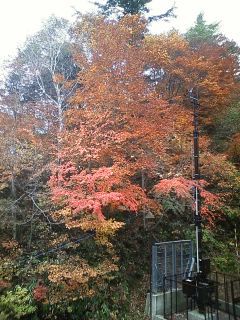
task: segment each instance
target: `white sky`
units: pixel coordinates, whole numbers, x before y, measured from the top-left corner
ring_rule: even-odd
[[[0,63],[10,55],[12,55],[16,52],[16,48],[21,45],[27,37],[35,32],[40,28],[42,20],[48,18],[51,14],[71,18],[74,12],[73,7],[80,11],[84,12],[95,9],[89,0],[0,0],[0,41],[1,45],[0,54]],[[153,32],[163,32],[174,27],[182,32],[186,31],[193,25],[199,12],[205,12],[205,18],[208,23],[216,22],[220,22],[220,30],[228,37],[234,40],[240,44],[240,24],[239,20],[240,6],[240,0],[175,0],[175,5],[177,8],[175,12],[178,17],[170,22],[157,22],[152,27]],[[151,7],[153,14],[158,14],[167,10],[174,2],[174,0],[152,0]]]

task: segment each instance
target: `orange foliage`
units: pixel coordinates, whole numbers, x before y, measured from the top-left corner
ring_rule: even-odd
[[[178,178],[166,179],[161,180],[156,186],[155,184],[153,191],[156,197],[163,195],[172,195],[179,199],[186,200],[190,201],[194,206],[194,194],[193,189],[197,186],[200,192],[200,195],[203,201],[202,202],[201,211],[206,220],[212,225],[217,216],[218,217],[221,210],[221,206],[222,204],[218,196],[204,189],[207,185],[207,182],[203,180],[199,180],[198,182],[193,180],[189,180],[182,177]]]
[[[174,31],[166,35],[159,35],[146,37],[145,46],[148,53],[148,65],[151,69],[152,77],[156,77],[157,89],[162,95],[168,99],[173,99],[176,101],[184,101],[188,90],[193,87],[198,88],[200,95],[200,102],[209,113],[213,108],[224,107],[231,97],[233,93],[239,87],[237,79],[237,73],[239,69],[238,63],[236,55],[230,53],[228,42],[216,43],[204,43],[199,46],[197,50],[191,47],[187,41],[178,32]]]
[[[175,32],[165,35],[143,37],[147,23],[138,16],[126,16],[119,21],[105,20],[101,18],[85,18],[76,26],[75,33],[76,41],[82,41],[82,51],[76,50],[75,58],[79,65],[78,81],[81,85],[71,99],[72,108],[65,113],[65,130],[62,135],[60,156],[61,162],[53,171],[50,182],[53,198],[61,207],[59,216],[63,216],[68,226],[72,228],[81,225],[82,215],[91,213],[103,220],[107,211],[119,211],[122,206],[127,211],[136,212],[146,207],[153,211],[160,211],[157,202],[148,198],[147,191],[143,181],[145,176],[156,179],[169,172],[168,177],[172,177],[179,172],[189,174],[190,161],[185,157],[190,155],[189,141],[192,134],[191,113],[177,103],[184,100],[187,89],[196,86],[203,92],[203,102],[207,93],[212,95],[210,109],[225,102],[235,82],[234,57],[225,56],[226,48],[220,45],[202,46],[198,51],[194,51],[183,37]],[[179,194],[185,190],[185,196],[190,198],[189,188],[195,184],[172,179],[171,184],[176,180]],[[206,215],[210,213],[207,208],[218,201],[215,197],[202,190],[202,196],[206,198],[206,209]],[[204,149],[208,146],[209,141],[203,137]],[[136,181],[136,177],[141,175],[142,182]],[[162,180],[156,190],[166,182]],[[165,99],[177,98],[168,103]],[[168,96],[166,93],[164,88],[168,88]]]
[[[44,265],[40,267],[40,272],[48,272],[48,279],[52,285],[49,288],[49,294],[51,297],[51,303],[55,303],[66,300],[74,300],[79,299],[79,296],[83,297],[87,297],[91,296],[95,294],[92,284],[96,282],[95,289],[103,283],[105,278],[109,277],[115,273],[118,269],[117,262],[118,258],[113,255],[111,261],[108,259],[104,260],[96,266],[89,265],[87,261],[78,256],[70,256],[66,261],[61,264],[51,263],[53,264]],[[41,291],[39,289],[39,293],[42,293],[42,288]]]
[[[134,176],[140,172],[149,176],[154,176],[161,166],[168,161],[167,147],[169,134],[175,130],[175,123],[181,133],[181,128],[190,120],[183,116],[183,109],[176,105],[170,105],[159,97],[144,76],[145,60],[143,56],[143,39],[141,35],[144,28],[144,22],[138,17],[126,17],[117,22],[111,21],[107,22],[100,18],[93,21],[85,21],[78,27],[81,33],[84,27],[89,36],[88,42],[89,48],[85,53],[76,53],[76,58],[82,68],[78,76],[82,85],[71,100],[73,108],[66,113],[66,129],[62,137],[61,165],[54,169],[50,184],[53,194],[53,199],[62,205],[70,208],[73,216],[84,212],[92,213],[103,219],[105,209],[124,207],[126,211],[136,212],[146,205],[154,211],[158,211],[157,205],[153,200],[149,199],[141,186],[133,182]],[[104,37],[99,36],[104,33]]]

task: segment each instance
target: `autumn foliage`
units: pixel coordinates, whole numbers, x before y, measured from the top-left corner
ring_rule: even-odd
[[[157,175],[168,170],[169,164],[175,165],[178,171],[187,172],[190,164],[183,161],[186,152],[191,152],[188,148],[191,131],[191,116],[179,103],[185,99],[184,94],[189,87],[196,86],[211,93],[212,97],[210,109],[214,107],[214,99],[220,103],[221,97],[230,97],[227,88],[233,86],[234,72],[226,72],[227,68],[233,69],[234,59],[228,57],[229,65],[223,58],[221,64],[215,65],[216,57],[223,55],[223,47],[217,46],[209,48],[201,47],[202,52],[195,52],[184,38],[175,32],[165,36],[144,36],[147,22],[138,16],[127,16],[118,21],[107,21],[102,18],[84,19],[75,28],[76,41],[82,41],[83,51],[76,51],[75,58],[81,68],[78,74],[78,82],[82,84],[71,99],[72,108],[66,113],[66,126],[62,138],[61,164],[54,168],[49,184],[53,193],[53,198],[61,207],[61,216],[64,211],[67,227],[76,227],[81,214],[91,213],[103,220],[108,210],[138,212],[146,208],[157,212],[158,202],[147,195],[153,186],[143,186],[144,175],[157,181]],[[154,187],[155,192],[165,185],[165,193],[169,193],[174,187],[177,195],[191,199],[191,188],[195,184],[189,180],[174,179],[174,171],[170,180],[163,180]],[[203,208],[203,212],[210,215],[217,197],[204,190],[207,185],[205,182],[202,192],[206,204]],[[217,72],[216,68],[229,75],[226,80]],[[166,100],[175,97],[175,104]],[[167,188],[167,181],[172,187]],[[87,45],[83,45],[87,37]],[[211,73],[216,76],[211,79]],[[224,84],[225,92],[221,89]],[[165,88],[170,88],[166,93]]]
[[[154,193],[156,197],[160,197],[164,195],[168,195],[176,197],[176,199],[185,200],[192,206],[192,210],[194,211],[194,205],[195,207],[194,198],[194,191],[196,186],[200,192],[201,196],[202,203],[201,208],[201,212],[205,220],[207,220],[209,225],[212,226],[214,225],[214,220],[218,218],[221,211],[221,206],[222,204],[219,196],[205,190],[208,184],[205,180],[201,180],[197,182],[193,180],[188,180],[182,177],[177,178],[169,179],[164,179],[154,186]]]
[[[6,290],[15,280],[15,263],[21,271],[20,277],[22,282],[42,277],[43,281],[34,286],[31,281],[29,292],[36,305],[49,304],[53,308],[64,308],[64,300],[71,304],[86,301],[86,318],[90,308],[100,320],[102,315],[97,313],[103,299],[127,301],[122,283],[135,272],[136,266],[147,261],[145,272],[149,267],[149,258],[146,247],[148,242],[182,238],[189,235],[194,209],[194,187],[198,188],[201,195],[201,206],[204,228],[210,234],[221,228],[239,224],[239,200],[236,196],[240,189],[239,166],[239,134],[236,128],[219,147],[215,140],[216,118],[226,114],[229,107],[239,99],[239,67],[236,48],[223,36],[209,37],[203,41],[195,41],[194,33],[185,36],[174,30],[166,34],[151,35],[148,30],[148,22],[143,16],[126,14],[120,20],[90,15],[80,17],[68,32],[69,42],[53,48],[64,51],[48,62],[56,61],[56,66],[48,72],[42,67],[40,75],[26,68],[19,55],[12,66],[21,68],[23,84],[30,77],[30,87],[21,92],[20,84],[6,89],[1,98],[0,119],[1,134],[0,141],[1,158],[0,163],[0,226],[4,234],[1,239],[0,256],[4,264],[0,271],[0,290]],[[192,180],[192,105],[189,100],[190,88],[197,88],[201,106],[199,110],[201,181]],[[26,252],[30,262],[26,263],[17,257]],[[37,93],[37,98],[26,99],[26,92]],[[64,311],[67,318],[74,311],[70,308]],[[44,51],[40,54],[42,59],[50,53]],[[117,291],[116,297],[110,289],[112,285]],[[109,312],[108,319],[118,319]],[[31,42],[25,53],[31,53]],[[145,222],[148,213],[152,222]],[[46,258],[43,248],[47,251]]]
[[[34,288],[33,293],[33,295],[34,299],[38,302],[40,302],[46,299],[47,294],[48,290],[46,286],[42,283],[40,283]]]

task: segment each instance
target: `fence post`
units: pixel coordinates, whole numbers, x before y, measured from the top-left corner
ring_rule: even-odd
[[[231,290],[232,302],[233,314],[234,320],[237,320],[236,310],[235,301],[234,285],[234,280],[231,280],[230,282],[231,286]]]

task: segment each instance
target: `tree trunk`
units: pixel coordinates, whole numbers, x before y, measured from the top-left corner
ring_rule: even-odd
[[[13,201],[11,205],[11,212],[13,223],[13,239],[16,240],[17,238],[17,214],[15,205],[16,195],[16,191],[15,180],[14,173],[12,173],[11,184],[11,189],[12,201]]]

